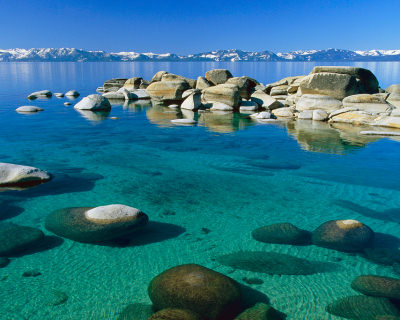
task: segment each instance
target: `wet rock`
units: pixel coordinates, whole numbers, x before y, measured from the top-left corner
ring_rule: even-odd
[[[278,108],[282,108],[283,106],[282,102],[279,101],[267,94],[263,92],[259,91],[255,91],[251,96],[251,100],[255,102],[261,106],[262,107],[268,110],[273,110]]]
[[[285,244],[300,245],[311,244],[311,233],[305,230],[299,228],[290,223],[278,223],[269,225],[256,229],[252,233],[252,237],[256,240],[261,242],[270,243]]]
[[[232,106],[219,102],[215,102],[217,103],[212,103],[212,107],[209,109],[212,111],[223,111],[227,112],[234,111],[234,108]]]
[[[232,279],[222,274],[201,266],[193,264],[187,264],[174,267],[165,271],[154,278],[151,282],[148,289],[149,296],[153,303],[155,308],[159,310],[167,308],[180,308],[190,310],[197,313],[203,317],[210,320],[221,319],[231,319],[242,310],[242,298],[240,285]]]
[[[9,259],[5,257],[0,257],[0,268],[4,268],[5,267],[10,263],[10,259]]]
[[[147,224],[148,220],[147,215],[135,208],[117,204],[110,205],[97,207],[84,207],[68,208],[57,210],[47,216],[45,225],[48,230],[60,236],[76,241],[87,243],[93,243],[106,241],[120,238],[124,236],[129,235],[140,229]]]
[[[196,313],[192,311],[183,309],[173,308],[168,308],[157,312],[148,318],[148,320],[202,320],[202,317]]]
[[[39,112],[45,110],[41,108],[36,106],[20,106],[22,107],[18,107],[15,111],[19,113],[34,113]]]
[[[120,314],[117,320],[147,320],[154,312],[151,305],[137,303],[135,304],[131,304],[124,308],[124,309]]]
[[[42,90],[40,91],[34,92],[27,96],[29,97],[26,97],[30,100],[33,100],[39,98],[48,98],[52,96],[52,95],[51,91],[47,90]]]
[[[197,123],[197,121],[196,120],[184,118],[185,119],[174,119],[170,121],[174,124],[181,125],[193,125]]]
[[[100,95],[94,94],[85,97],[74,106],[75,109],[82,110],[98,111],[103,110],[109,110],[111,109],[111,105],[107,98],[104,97]]]
[[[313,116],[313,111],[311,110],[304,110],[306,111],[301,111],[298,115],[298,119],[307,120],[312,120]]]
[[[309,94],[305,94],[300,97],[296,103],[296,110],[300,111],[311,110],[315,110],[319,109],[324,110],[330,113],[342,107],[342,102],[332,97],[325,95]]]
[[[290,255],[273,252],[259,251],[241,251],[238,252],[220,256],[216,258],[219,263],[237,269],[263,273],[274,275],[307,275],[324,272],[330,272],[336,270],[336,264],[313,261],[295,257]]]
[[[22,276],[25,277],[37,277],[41,275],[41,272],[35,269],[31,269],[33,270],[28,270],[23,273]]]
[[[222,84],[210,87],[203,90],[203,100],[207,103],[212,103],[219,102],[230,106],[236,108],[239,106],[240,98],[239,90],[237,86],[232,84]]]
[[[178,79],[177,80],[154,82],[148,86],[146,90],[152,99],[158,102],[168,103],[175,102],[179,102],[183,100],[182,97],[183,92],[191,88],[190,87],[187,81]]]
[[[374,237],[374,233],[370,228],[359,221],[355,220],[333,220],[324,223],[315,230],[312,234],[312,241],[315,245],[336,250],[348,252],[353,252],[362,251],[371,244]]]
[[[0,226],[0,256],[12,256],[20,253],[34,247],[42,241],[44,237],[44,235],[42,231],[38,229],[30,227],[22,226],[11,223],[2,223]]]
[[[71,90],[67,92],[66,91],[65,96],[70,97],[76,97],[80,96],[80,93],[78,91],[74,90]]]
[[[46,295],[44,298],[44,303],[47,305],[52,306],[56,306],[60,305],[64,303],[68,300],[68,296],[65,292],[57,290],[50,290]]]
[[[252,307],[247,309],[235,318],[235,320],[281,320],[285,319],[285,315],[275,309],[271,306],[264,303],[257,303]]]
[[[256,119],[260,120],[265,119],[272,119],[273,117],[271,113],[270,112],[264,111],[265,112],[261,112],[250,115],[250,117]]]
[[[400,280],[398,279],[387,277],[371,275],[362,275],[354,279],[351,285],[353,289],[365,295],[379,297],[384,297],[392,299],[400,299]]]
[[[217,85],[225,83],[228,79],[232,78],[232,74],[228,70],[224,69],[212,69],[214,70],[207,71],[205,75],[205,78],[214,85]]]
[[[391,303],[389,299],[380,297],[372,297],[361,295],[357,296],[351,296],[340,299],[333,303],[329,304],[326,308],[327,312],[332,314],[338,316],[349,319],[358,320],[376,320],[376,317],[385,315],[388,316],[400,316],[400,311]]]

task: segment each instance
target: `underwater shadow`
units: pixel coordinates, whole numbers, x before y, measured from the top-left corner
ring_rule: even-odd
[[[267,295],[247,285],[240,283],[243,298],[243,302],[246,309],[247,308],[251,307],[257,303],[261,303],[270,304],[270,300]]]
[[[2,202],[0,202],[0,221],[6,220],[12,218],[13,218],[19,215],[25,211],[25,209],[16,205],[7,203],[4,201]]]
[[[358,204],[348,200],[341,200],[340,199],[332,201],[332,204],[336,205],[341,207],[358,213],[364,216],[380,220],[394,222],[400,224],[400,208],[393,208],[381,211],[372,210],[370,208],[359,205]]]
[[[33,254],[50,250],[60,246],[65,242],[62,238],[55,236],[45,236],[40,242],[29,248],[16,254],[9,256],[12,257],[20,257]]]
[[[114,240],[97,243],[96,244],[105,246],[118,247],[139,246],[143,246],[149,244],[165,241],[170,239],[175,238],[186,232],[186,229],[177,225],[166,223],[151,221],[141,230],[135,231],[129,236],[125,236]]]

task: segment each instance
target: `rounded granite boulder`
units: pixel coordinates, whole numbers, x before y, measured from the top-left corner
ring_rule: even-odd
[[[0,163],[0,187],[19,187],[23,188],[37,185],[51,180],[52,176],[47,172],[34,167],[28,166],[19,165],[10,163]]]
[[[349,319],[358,320],[376,320],[378,316],[391,316],[398,317],[400,316],[400,312],[397,308],[389,299],[381,297],[373,297],[361,295],[356,296],[351,296],[340,299],[330,304],[326,307],[326,311],[331,314],[341,317]]]
[[[370,296],[380,297],[384,297],[392,299],[400,299],[400,280],[395,278],[379,276],[371,275],[362,275],[354,279],[351,285],[353,289],[363,294]]]
[[[75,109],[82,110],[89,110],[93,111],[104,110],[109,110],[111,109],[111,105],[108,99],[100,95],[94,94],[92,94],[85,97],[74,106]]]
[[[146,214],[135,208],[119,204],[113,204],[99,207],[84,207],[66,208],[55,211],[48,215],[45,223],[46,229],[58,235],[75,241],[87,243],[93,243],[107,241],[117,239],[133,233],[147,224],[148,218]]]
[[[159,311],[154,314],[147,319],[150,320],[202,320],[202,317],[192,311],[183,309],[172,308],[168,308]]]
[[[252,237],[256,240],[261,242],[270,243],[284,244],[299,245],[311,244],[311,234],[309,231],[303,230],[297,227],[290,223],[277,223],[265,226],[264,226],[254,230],[252,233]]]
[[[355,220],[333,220],[324,223],[312,232],[312,243],[318,246],[345,252],[358,252],[369,246],[374,236],[374,232],[370,228],[359,221]]]
[[[2,223],[0,226],[0,256],[6,257],[15,255],[19,254],[24,251],[31,249],[40,243],[44,239],[44,235],[42,231],[38,229],[32,227],[22,226],[11,223]]]
[[[177,266],[169,269],[156,276],[150,283],[148,289],[149,296],[156,310],[171,308],[187,309],[192,311],[209,320],[224,320],[232,319],[242,311],[242,295],[240,285],[232,279],[222,274],[202,266],[194,264],[186,264]]]

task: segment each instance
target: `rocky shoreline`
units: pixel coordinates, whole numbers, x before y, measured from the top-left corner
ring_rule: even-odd
[[[229,70],[221,69],[216,69],[206,72],[205,76],[200,76],[196,80],[162,71],[157,72],[150,82],[139,77],[127,79],[111,79],[105,82],[103,86],[97,89],[108,99],[122,99],[126,100],[145,99],[151,99],[153,106],[163,106],[192,111],[196,113],[209,112],[233,112],[250,113],[253,119],[270,122],[281,119],[292,119],[322,121],[330,123],[343,123],[360,126],[400,129],[400,84],[394,84],[385,89],[380,88],[377,78],[370,70],[354,67],[335,67],[323,66],[314,68],[309,75],[287,77],[276,82],[265,85],[247,76],[233,77]]]

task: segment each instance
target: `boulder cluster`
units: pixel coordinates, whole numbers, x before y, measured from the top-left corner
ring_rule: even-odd
[[[374,238],[374,232],[367,226],[361,222],[356,220],[349,219],[347,220],[334,220],[325,222],[312,232],[307,231],[299,228],[290,223],[278,223],[261,227],[252,232],[253,238],[258,241],[268,243],[299,245],[306,245],[313,244],[318,246],[345,252],[362,252],[371,245],[371,243]]]
[[[200,111],[249,112],[254,113],[253,118],[262,121],[280,118],[321,121],[328,121],[332,123],[347,123],[355,125],[364,125],[396,128],[400,128],[400,85],[392,85],[385,90],[381,89],[377,79],[371,71],[363,68],[353,67],[341,67],[319,66],[313,69],[309,75],[288,77],[273,83],[265,85],[252,78],[245,76],[233,77],[229,70],[221,69],[212,69],[196,79],[191,79],[164,71],[157,72],[149,82],[139,77],[127,79],[113,79],[106,81],[102,87],[98,88],[98,92],[104,92],[103,96],[110,99],[123,99],[127,100],[151,98],[153,105],[173,106],[183,110]]]

